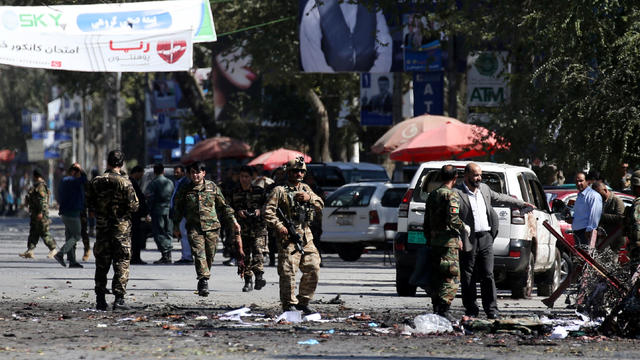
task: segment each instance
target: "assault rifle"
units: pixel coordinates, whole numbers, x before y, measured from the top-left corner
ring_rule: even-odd
[[[549,298],[542,300],[545,305],[552,308],[554,303],[557,299],[566,289],[584,268],[584,266],[589,266],[593,268],[618,290],[622,294],[629,292],[628,288],[612,275],[600,264],[594,259],[584,250],[573,246],[560,234],[553,228],[549,222],[545,220],[542,225],[561,243],[573,254],[584,261],[584,265],[577,268],[571,273]],[[621,230],[615,232],[599,245],[599,249],[610,241],[607,241],[621,234]]]
[[[295,227],[288,217],[284,214],[280,208],[277,208],[277,212],[287,230],[289,239],[294,245],[295,249],[291,252],[291,256],[292,255],[299,251],[301,255],[304,255],[303,243],[301,237],[296,231]]]

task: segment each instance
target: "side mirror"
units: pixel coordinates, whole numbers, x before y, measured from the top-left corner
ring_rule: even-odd
[[[562,200],[558,199],[554,199],[552,202],[552,213],[564,213],[567,208],[567,206]]]

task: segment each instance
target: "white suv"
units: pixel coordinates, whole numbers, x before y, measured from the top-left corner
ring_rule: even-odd
[[[398,207],[409,185],[386,182],[360,182],[345,185],[330,194],[326,200],[323,212],[321,242],[333,244],[342,260],[349,261],[355,261],[359,259],[366,246],[375,246],[381,248],[393,240],[397,227]]]
[[[499,218],[499,231],[493,245],[494,255],[494,274],[498,287],[511,289],[513,298],[530,298],[535,280],[539,295],[544,296],[551,294],[560,283],[560,256],[556,247],[556,240],[542,224],[546,219],[560,233],[560,229],[558,219],[550,213],[543,189],[535,173],[530,168],[486,162],[477,162],[482,170],[482,181],[495,191],[509,195],[535,205],[536,209],[524,214],[520,208],[514,208],[500,204],[492,204]],[[396,258],[396,288],[400,296],[415,296],[416,286],[409,283],[409,279],[414,269],[416,250],[425,246],[423,226],[426,199],[428,195],[425,189],[431,190],[438,187],[437,175],[443,165],[450,164],[458,169],[460,182],[465,167],[470,161],[437,161],[422,164],[414,176],[399,208],[398,229],[394,242],[394,251]]]

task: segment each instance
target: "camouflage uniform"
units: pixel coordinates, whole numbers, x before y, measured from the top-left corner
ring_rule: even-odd
[[[244,276],[250,278],[255,274],[263,274],[263,250],[266,245],[267,232],[266,228],[266,224],[262,215],[257,217],[253,217],[243,218],[239,216],[237,218],[242,230],[241,234],[244,254],[245,254],[245,266]],[[257,209],[261,210],[265,202],[265,192],[263,188],[253,185],[246,191],[242,189],[242,186],[238,185],[232,190],[231,197],[231,207],[237,212],[244,210],[251,213]]]
[[[275,187],[270,194],[265,207],[264,216],[268,226],[276,230],[284,226],[282,221],[277,217],[277,207],[281,209],[294,225],[304,244],[304,255],[298,252],[291,254],[295,249],[294,244],[277,232],[279,246],[278,263],[280,298],[283,308],[298,304],[307,305],[313,296],[317,286],[320,261],[318,251],[314,245],[312,233],[310,227],[316,209],[322,209],[324,204],[321,198],[313,192],[307,184],[301,183],[296,185],[288,182],[283,185]],[[295,193],[303,191],[310,195],[310,200],[306,203],[297,202],[293,198]],[[303,273],[299,287],[299,296],[295,296],[296,273],[298,269]]]
[[[90,210],[95,213],[96,221],[96,239],[93,250],[96,260],[95,283],[95,290],[98,295],[103,294],[107,285],[107,275],[113,263],[114,275],[112,281],[112,292],[117,297],[123,297],[126,293],[126,288],[129,276],[129,268],[131,253],[130,233],[131,229],[131,214],[138,209],[139,201],[132,185],[126,175],[119,174],[111,170],[107,170],[104,174],[93,179],[87,189],[87,205]]]
[[[25,200],[28,205],[30,213],[30,230],[28,238],[28,252],[32,252],[35,248],[40,238],[42,238],[46,246],[53,251],[56,247],[56,243],[50,234],[49,230],[48,203],[50,195],[49,189],[46,185],[44,180],[40,178],[30,189]],[[42,214],[42,218],[38,219],[38,214]]]
[[[182,218],[186,218],[186,229],[193,257],[198,280],[210,278],[210,270],[215,254],[221,226],[220,222],[221,218],[227,224],[232,224],[236,222],[233,209],[227,204],[220,188],[211,181],[205,179],[203,184],[197,185],[192,182],[181,186],[175,198],[173,218],[174,226],[178,226]]]
[[[630,258],[635,261],[640,260],[640,197],[637,197],[633,202],[632,206],[629,207],[625,212],[625,232],[629,239],[629,245],[628,249]]]
[[[440,307],[448,308],[455,297],[460,284],[459,252],[460,246],[460,235],[464,230],[464,224],[459,215],[459,209],[460,199],[456,192],[443,185],[430,193],[425,204],[424,233],[430,247],[431,259],[431,268],[430,285],[434,310],[439,313]]]

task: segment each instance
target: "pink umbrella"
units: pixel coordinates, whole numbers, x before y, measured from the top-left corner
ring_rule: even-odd
[[[372,152],[379,154],[388,153],[409,142],[414,138],[424,132],[441,126],[448,122],[461,123],[461,122],[453,118],[443,116],[431,115],[426,114],[405,120],[395,125],[386,132],[371,148]]]
[[[311,157],[300,152],[282,148],[280,148],[275,150],[263,153],[254,159],[247,164],[251,166],[258,165],[263,165],[264,170],[271,170],[275,169],[291,160],[303,155],[305,163],[311,162]]]
[[[390,159],[398,161],[406,161],[417,162],[452,159],[452,158],[461,159],[480,156],[490,153],[494,153],[496,149],[505,148],[509,146],[499,144],[494,134],[485,128],[479,126],[457,122],[449,122],[437,128],[427,131],[415,137],[409,142],[398,148],[390,154]]]

